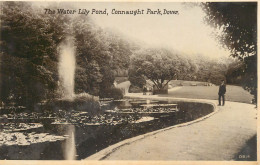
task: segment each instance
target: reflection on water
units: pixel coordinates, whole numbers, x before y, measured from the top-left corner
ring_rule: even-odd
[[[131,100],[107,102],[101,107],[104,113],[99,116],[90,117],[88,113],[74,112],[66,113],[66,119],[71,119],[69,123],[53,122],[54,119],[49,119],[42,123],[44,127],[34,128],[26,131],[22,130],[20,132],[36,139],[38,138],[34,135],[46,135],[45,137],[49,137],[48,139],[40,137],[42,139],[38,144],[36,140],[32,144],[30,139],[27,139],[28,142],[26,146],[10,145],[2,145],[0,148],[0,159],[25,159],[48,160],[66,160],[83,159],[111,145],[128,138],[167,127],[177,124],[197,119],[210,113],[213,111],[213,106],[208,104],[188,102],[158,101],[152,100],[145,100],[139,99],[137,100]],[[173,106],[174,105],[178,106],[178,111],[171,111],[169,106]],[[161,106],[154,106],[147,108],[144,104],[163,105]],[[167,106],[162,106],[167,104]]]
[[[69,136],[65,143],[64,151],[63,151],[65,155],[64,156],[66,160],[75,160],[76,158],[76,152],[75,137],[75,127],[74,125],[70,125],[67,127],[67,131],[66,134],[69,135]]]

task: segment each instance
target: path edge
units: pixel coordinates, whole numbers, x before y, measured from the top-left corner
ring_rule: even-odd
[[[207,115],[192,121],[175,125],[161,129],[155,131],[149,132],[145,134],[139,135],[138,136],[127,139],[112,145],[82,160],[103,160],[111,154],[117,150],[124,146],[145,138],[159,133],[162,132],[175,128],[187,126],[204,120],[219,112],[219,108],[217,106],[215,102],[217,102],[215,100],[197,99],[178,98],[160,97],[124,97],[127,98],[135,99],[133,98],[154,99],[159,100],[164,99],[162,100],[168,99],[166,100],[184,101],[188,102],[188,101],[192,102],[205,103],[213,105],[214,111]]]

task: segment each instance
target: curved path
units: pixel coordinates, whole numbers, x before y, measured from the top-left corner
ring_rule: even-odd
[[[237,153],[243,148],[247,141],[256,135],[257,129],[257,123],[256,114],[257,112],[254,105],[234,102],[226,102],[226,106],[216,106],[216,110],[207,118],[202,118],[194,122],[179,125],[168,128],[125,140],[109,147],[87,158],[89,160],[232,160]],[[217,100],[187,99],[184,98],[172,99],[168,97],[148,96],[144,96],[140,95],[130,95],[127,97],[165,99],[195,101],[212,103],[216,105]]]

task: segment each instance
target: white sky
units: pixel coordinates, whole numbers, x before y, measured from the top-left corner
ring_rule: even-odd
[[[198,7],[187,8],[182,3],[159,3],[133,3],[92,3],[76,2],[72,4],[65,3],[68,9],[96,9],[103,10],[106,8],[110,15],[91,15],[94,21],[100,26],[105,29],[107,28],[116,30],[132,39],[143,42],[151,46],[161,47],[161,46],[170,48],[183,53],[191,55],[194,54],[202,54],[208,57],[217,58],[225,56],[225,57],[229,57],[229,52],[223,49],[211,35],[212,32],[216,30],[203,23],[204,12]],[[131,10],[142,9],[147,10],[149,8],[153,10],[159,9],[178,10],[180,15],[135,15],[137,16],[129,15],[114,15],[110,14],[112,9],[123,10]]]

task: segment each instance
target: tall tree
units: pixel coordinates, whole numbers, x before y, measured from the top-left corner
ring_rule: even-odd
[[[231,56],[235,57],[242,61],[246,65],[241,73],[247,78],[243,86],[247,90],[254,95],[254,99],[252,100],[255,104],[257,101],[257,3],[255,2],[211,2],[209,3],[203,3],[202,6],[206,14],[205,21],[206,19],[207,23],[216,28],[222,29],[221,35],[218,35],[217,38],[223,46],[228,48],[231,52]]]
[[[91,18],[83,16],[72,19],[73,25],[76,47],[76,59],[78,67],[76,71],[76,78],[81,76],[80,80],[76,80],[76,92],[83,91],[93,94],[101,96],[107,89],[112,87],[116,76],[117,72],[123,70],[127,70],[130,62],[130,57],[132,54],[131,47],[127,40],[125,40],[120,36],[113,33],[109,31],[107,32],[95,25],[95,24]],[[81,81],[84,79],[88,79],[88,81]]]
[[[0,41],[1,53],[1,69],[0,73],[1,77],[1,100],[6,103],[11,102],[26,106],[30,109],[37,103],[52,96],[57,85],[57,46],[62,39],[63,35],[63,28],[62,24],[64,21],[60,21],[59,19],[53,18],[48,15],[41,14],[30,5],[30,3],[24,2],[4,2],[0,4],[2,9],[1,18],[1,36]]]

